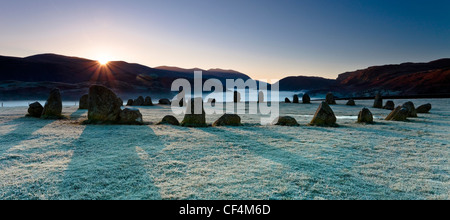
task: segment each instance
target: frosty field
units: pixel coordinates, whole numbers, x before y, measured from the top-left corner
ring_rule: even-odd
[[[339,105],[331,106],[337,116],[340,127],[330,128],[307,126],[319,104],[315,102],[310,105],[280,103],[281,114],[295,117],[301,127],[261,126],[258,115],[241,115],[244,127],[223,127],[189,128],[155,124],[165,115],[171,114],[170,107],[158,106],[139,108],[145,120],[153,124],[144,126],[120,126],[80,125],[81,121],[86,120],[87,110],[78,110],[76,106],[64,107],[63,112],[70,120],[53,121],[24,117],[28,107],[0,107],[0,199],[289,199],[450,199],[450,99],[413,100],[416,106],[427,103],[434,104],[430,114],[422,114],[405,122],[383,121],[390,111],[370,108],[375,117],[375,125],[355,124],[357,114],[364,106],[370,107],[374,101],[356,101],[357,107],[344,106],[345,101],[338,101]],[[213,123],[221,115],[207,115],[207,123]],[[407,100],[393,100],[398,105]],[[180,121],[184,116],[176,116]]]

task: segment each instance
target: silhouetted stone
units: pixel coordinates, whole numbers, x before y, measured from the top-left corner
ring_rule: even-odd
[[[143,105],[145,101],[143,97],[144,96],[140,96],[135,100],[133,102],[133,106],[143,106]]]
[[[202,98],[194,98],[196,99],[191,99],[187,106],[186,113],[182,122],[181,121],[181,126],[190,127],[205,127],[207,126],[206,121],[205,112],[203,108],[203,102]],[[199,112],[195,112],[197,106]]]
[[[298,95],[294,95],[293,98],[293,103],[299,104],[297,103],[299,103],[299,99]]]
[[[143,124],[143,122],[142,115],[138,109],[134,109],[126,108],[120,112],[120,121],[118,121],[122,124],[127,124],[131,125],[134,124],[139,125]]]
[[[416,109],[417,113],[430,113],[428,112],[432,109],[432,105],[428,103],[429,104],[422,105],[420,106]]]
[[[345,104],[348,106],[355,106],[356,105],[354,100],[352,99],[348,100],[349,101]]]
[[[161,125],[165,124],[179,126],[180,124],[178,120],[178,119],[173,116],[169,115],[168,115],[164,117],[161,122],[160,122],[156,124]]]
[[[263,91],[259,91],[258,94],[258,103],[263,103],[265,101],[264,98],[264,92]]]
[[[134,99],[133,101],[133,99],[129,99],[127,103],[127,106],[133,106]]]
[[[285,103],[290,103],[292,102],[288,99],[290,98],[285,98]]]
[[[373,116],[370,110],[366,108],[363,108],[359,113],[357,122],[360,123],[373,123]]]
[[[30,104],[28,110],[28,116],[39,118],[41,117],[43,110],[44,109],[42,105],[38,102],[33,102],[35,103]]]
[[[121,106],[120,101],[114,92],[107,88],[103,86],[97,85],[92,85],[89,90],[89,97],[88,120],[92,122],[100,121],[101,122],[118,122],[120,118]]]
[[[58,119],[62,118],[62,101],[60,91],[60,90],[56,88],[52,90],[51,91],[49,97],[46,102],[41,117],[45,119]]]
[[[385,120],[398,121],[406,121],[408,116],[408,109],[401,106],[399,106],[393,110],[386,118]]]
[[[241,94],[239,92],[235,91],[234,92],[234,99],[233,99],[235,104],[236,103],[237,103],[241,101]]]
[[[319,106],[312,120],[309,125],[324,126],[337,126],[336,121],[336,117],[333,111],[330,107],[326,102],[322,102]]]
[[[329,105],[335,105],[336,103],[334,95],[330,92],[329,93],[328,92],[326,96],[326,100],[325,102]]]
[[[401,106],[407,109],[408,110],[408,114],[407,117],[418,117],[417,114],[417,112],[413,103],[413,102],[410,101],[405,103]]]
[[[79,109],[88,109],[88,94],[87,94],[85,95],[84,95],[80,98],[79,105]]]
[[[374,103],[373,107],[376,108],[383,108],[383,101],[382,97],[380,93],[378,93],[375,97]]]
[[[153,106],[152,100],[151,97],[147,96],[144,101],[143,106]]]
[[[122,99],[120,98],[118,98],[118,100],[121,104],[121,106],[123,106],[123,102],[124,103]]]
[[[299,126],[298,122],[292,117],[288,116],[281,116],[274,120],[273,124],[275,125],[284,126]]]
[[[213,123],[213,126],[240,126],[241,124],[241,118],[236,114],[225,114],[222,116],[217,120]]]
[[[394,110],[395,109],[395,105],[393,101],[387,101],[384,107],[382,108],[385,109],[390,110]]]
[[[160,99],[159,102],[160,105],[171,105],[171,101],[168,99]]]
[[[302,98],[303,105],[304,104],[310,104],[311,102],[310,96],[306,93],[305,93]]]

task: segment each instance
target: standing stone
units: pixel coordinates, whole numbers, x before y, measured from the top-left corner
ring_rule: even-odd
[[[264,92],[263,91],[259,91],[258,94],[258,103],[264,103],[265,102],[264,97]]]
[[[190,127],[205,127],[207,126],[205,112],[203,108],[203,101],[201,97],[197,98],[191,99],[187,106],[186,113],[182,122],[181,121],[181,126]],[[194,111],[197,110],[198,112]]]
[[[234,97],[233,102],[236,103],[237,103],[241,101],[241,94],[239,92],[235,91],[234,90],[234,94],[233,99]]]
[[[118,98],[118,100],[121,104],[122,107],[123,105],[123,100],[120,98]]]
[[[291,103],[291,100],[290,102],[289,98],[286,97],[285,99],[285,103]]]
[[[366,108],[363,108],[359,113],[357,122],[360,123],[373,123],[373,116],[370,110]]]
[[[84,95],[80,98],[79,105],[79,109],[88,109],[88,94],[87,94],[85,95]]]
[[[387,101],[384,107],[382,108],[385,109],[390,110],[394,110],[395,109],[395,105],[393,101]]]
[[[134,124],[138,125],[143,124],[143,122],[142,115],[138,109],[134,109],[126,108],[120,112],[120,121],[118,121],[122,124]]]
[[[153,106],[152,100],[151,97],[147,96],[144,101],[143,106]]]
[[[420,106],[416,109],[417,113],[430,113],[428,112],[432,109],[432,105],[428,103],[429,104],[422,105]]]
[[[171,101],[168,99],[160,99],[159,102],[160,105],[171,105]]]
[[[219,118],[219,119],[214,122],[212,126],[216,127],[217,126],[240,126],[241,124],[241,118],[236,114],[224,114],[224,115]]]
[[[299,103],[299,99],[298,95],[294,95],[293,98],[293,103],[299,104],[297,103]]]
[[[355,106],[356,105],[354,100],[352,99],[348,100],[349,101],[345,104],[348,106]]]
[[[299,126],[298,122],[292,117],[288,116],[283,116],[275,119],[273,123],[274,125],[285,126]]]
[[[133,101],[133,99],[129,99],[127,103],[127,106],[133,106],[134,99]]]
[[[157,125],[161,125],[166,124],[172,125],[179,126],[180,124],[178,120],[178,119],[173,116],[169,115],[168,115],[164,117],[161,122],[157,123]]]
[[[326,96],[326,100],[325,102],[329,105],[335,105],[336,103],[334,95],[330,92],[329,93],[328,92]]]
[[[62,101],[60,91],[60,90],[56,88],[52,90],[51,91],[49,97],[46,103],[45,104],[42,114],[42,118],[47,119],[57,119],[62,118]]]
[[[408,109],[401,106],[399,106],[393,110],[386,118],[385,120],[396,121],[406,121],[408,114]]]
[[[145,101],[143,97],[144,96],[140,96],[135,100],[133,102],[133,106],[141,106],[143,105]]]
[[[383,108],[383,101],[382,97],[380,93],[378,93],[375,98],[373,107],[376,108]]]
[[[33,102],[35,103],[30,104],[28,110],[28,115],[32,117],[39,118],[41,117],[43,110],[44,109],[42,105],[38,102]]]
[[[310,104],[311,102],[310,96],[306,93],[305,93],[302,98],[303,105],[304,104]]]
[[[417,114],[417,112],[413,103],[413,102],[410,101],[405,103],[401,106],[407,109],[408,111],[408,116],[406,117],[418,117]]]
[[[330,107],[326,102],[322,102],[319,106],[312,120],[309,125],[324,126],[337,126],[336,121],[336,117],[333,111]]]
[[[119,121],[120,117],[121,108],[121,104],[116,94],[109,89],[103,86],[97,85],[92,85],[89,90],[89,96],[88,120],[92,122],[98,121],[103,122],[115,122]]]

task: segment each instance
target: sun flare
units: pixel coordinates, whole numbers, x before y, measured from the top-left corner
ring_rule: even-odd
[[[99,59],[98,61],[100,65],[107,65],[109,62],[109,60],[107,59]]]

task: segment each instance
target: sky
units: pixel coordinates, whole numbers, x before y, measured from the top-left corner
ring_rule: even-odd
[[[171,66],[208,69],[212,68],[233,69],[247,74],[255,79],[264,80],[302,75],[335,78],[341,73],[378,65],[408,62],[425,62],[450,56],[450,0],[444,0],[309,0],[98,0],[94,1],[76,0],[16,0],[0,2],[0,55],[24,57],[44,53],[53,53],[95,59],[121,60],[132,63],[138,63],[152,67]]]

